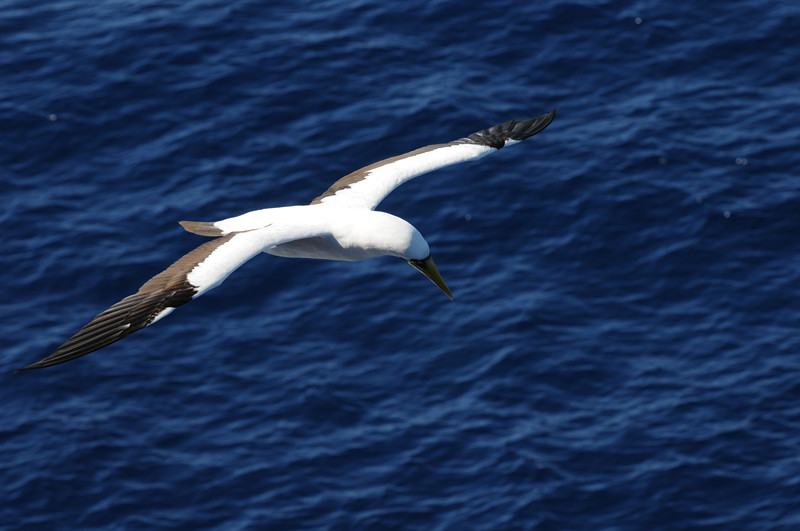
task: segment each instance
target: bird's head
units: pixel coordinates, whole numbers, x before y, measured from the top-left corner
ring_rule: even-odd
[[[427,277],[452,300],[452,294],[438,270],[432,258],[428,243],[419,231],[409,223],[403,219],[384,212],[374,211],[363,212],[364,220],[359,220],[350,227],[347,238],[352,240],[362,248],[369,248],[368,255],[373,256],[389,255],[403,259]]]
[[[438,287],[452,300],[453,296],[450,290],[439,272],[433,259],[427,242],[419,231],[414,227],[404,220],[397,218],[407,226],[405,233],[406,237],[400,240],[404,246],[398,256],[403,259],[433,282]]]

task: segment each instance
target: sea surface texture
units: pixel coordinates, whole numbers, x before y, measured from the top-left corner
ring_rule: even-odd
[[[800,4],[796,1],[663,2],[651,1],[302,1],[283,3],[219,0],[150,1],[0,0],[0,529],[396,529],[457,530],[800,529]],[[507,120],[532,118],[554,109],[557,119],[540,135],[480,160],[427,174],[395,190],[378,208],[410,220],[424,235],[456,299],[452,302],[414,269],[392,257],[349,263],[258,256],[209,293],[154,325],[89,356],[44,371],[12,372],[48,355],[89,320],[206,239],[183,231],[178,220],[218,220],[261,208],[307,203],[340,177],[370,163],[429,144],[451,141]]]

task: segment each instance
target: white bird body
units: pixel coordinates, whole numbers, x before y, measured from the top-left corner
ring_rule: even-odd
[[[215,222],[180,222],[187,231],[214,238],[185,255],[143,285],[138,292],[123,299],[98,315],[48,357],[21,370],[47,367],[68,361],[102,348],[162,319],[176,308],[218,286],[237,268],[262,252],[281,257],[354,261],[381,256],[390,256],[403,259],[423,273],[452,299],[452,294],[439,273],[431,257],[428,244],[419,231],[408,222],[396,216],[374,210],[384,197],[401,184],[415,177],[445,166],[480,158],[501,148],[533,136],[552,123],[554,111],[531,120],[506,122],[448,143],[428,146],[366,166],[340,179],[310,204],[257,210]]]
[[[281,257],[337,260],[342,261],[357,261],[380,256],[391,256],[405,259],[424,260],[430,253],[428,244],[419,231],[404,219],[384,212],[350,208],[346,208],[317,204],[296,207],[304,219],[313,219],[315,223],[327,223],[328,228],[323,234],[290,241],[265,249],[266,253]]]
[[[412,260],[423,260],[430,254],[428,245],[421,233],[405,220],[387,213],[368,210],[316,204],[265,209],[251,212],[214,223],[222,229],[222,236],[233,236],[185,275],[187,279],[197,290],[196,297],[219,285],[236,269],[261,252],[281,257],[354,261],[381,256],[391,256]]]
[[[220,231],[221,236],[233,233],[241,233],[268,229],[268,233],[263,233],[265,243],[269,243],[270,239],[281,240],[264,249],[266,253],[280,257],[356,261],[379,256],[408,257],[414,259],[424,259],[429,253],[428,246],[421,234],[407,221],[387,213],[358,208],[321,204],[271,208],[254,211],[213,223]]]

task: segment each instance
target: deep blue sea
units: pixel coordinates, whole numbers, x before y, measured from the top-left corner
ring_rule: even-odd
[[[800,529],[800,4],[794,0],[709,2],[605,1],[301,1],[289,3],[219,0],[0,0],[0,529],[535,529],[539,530]],[[261,208],[307,203],[340,177],[357,168],[428,144],[446,142],[507,120],[536,117],[555,107],[558,115],[546,132],[479,161],[445,168],[397,188],[378,208],[407,219],[425,235],[455,301],[399,259],[383,258],[351,263],[256,257],[215,290],[141,332],[84,358],[44,370],[13,374],[13,370],[42,359],[97,314],[206,239],[182,231],[178,220],[218,220]]]

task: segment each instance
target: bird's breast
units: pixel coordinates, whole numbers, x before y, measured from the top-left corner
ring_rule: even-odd
[[[265,252],[271,255],[290,258],[301,258],[346,261],[356,261],[381,255],[381,253],[365,248],[344,247],[339,241],[332,236],[321,236],[317,237],[306,238],[293,241],[269,248]]]

